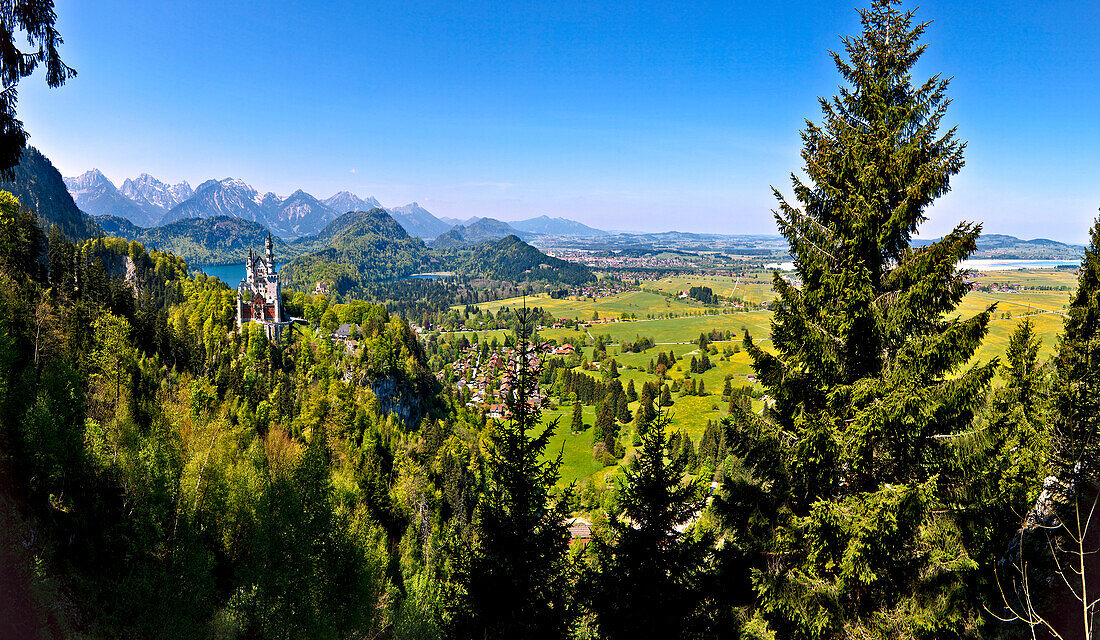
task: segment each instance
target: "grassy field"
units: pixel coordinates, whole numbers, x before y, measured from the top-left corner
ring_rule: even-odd
[[[703,286],[710,287],[716,295],[727,298],[737,297],[743,300],[757,304],[774,299],[774,292],[771,286],[771,272],[752,272],[745,279],[726,276],[674,276],[655,281],[643,283],[643,289],[654,289],[663,293],[675,293],[686,290],[693,286]]]
[[[684,429],[697,444],[707,421],[725,417],[727,406],[720,395],[727,374],[735,387],[751,384],[747,376],[753,373],[748,355],[743,351],[724,357],[724,348],[740,347],[740,337],[746,329],[768,349],[771,314],[768,310],[727,314],[637,320],[590,326],[590,335],[610,335],[613,343],[647,335],[658,344],[644,353],[621,353],[614,343],[607,351],[620,364],[620,380],[625,387],[631,379],[637,386],[656,377],[645,372],[647,364],[661,351],[673,350],[679,361],[668,373],[671,382],[683,378],[692,355],[699,353],[694,343],[700,333],[715,329],[732,332],[734,340],[714,343],[720,354],[710,356],[714,369],[691,377],[704,383],[709,395],[680,397],[674,391],[671,412],[671,429]],[[970,292],[957,310],[958,317],[968,318],[996,304],[986,340],[973,357],[972,363],[1003,356],[1012,333],[1025,318],[1031,319],[1042,342],[1039,359],[1046,361],[1054,354],[1071,291],[1037,290],[1041,288],[1074,287],[1077,280],[1072,272],[1049,270],[991,272],[977,276],[978,285],[998,285],[1001,290]],[[546,297],[527,298],[530,306],[543,306],[556,316],[589,319],[594,309],[603,317],[614,317],[627,312],[642,316],[674,310],[696,313],[702,309],[650,292],[632,292],[596,301],[576,299],[553,300]],[[592,457],[592,431],[570,434],[571,407],[545,411],[545,422],[560,416],[559,426],[546,455],[563,454],[562,483],[615,472],[615,467],[603,468]],[[729,296],[737,285],[736,278],[710,277],[706,278],[670,278],[642,284],[647,288],[677,291],[693,285],[708,285],[720,295]],[[568,329],[547,329],[541,332],[542,339],[560,339],[587,334]],[[480,306],[496,309],[502,306],[515,306],[522,301],[512,299]],[[481,332],[481,338],[503,340],[504,331]],[[623,440],[629,449],[634,427],[628,425],[623,428]],[[594,407],[584,407],[585,423],[595,423]],[[759,292],[760,299],[771,299],[770,286],[754,285],[769,292]],[[590,346],[585,353],[590,360],[595,357]],[[759,401],[753,401],[756,411],[762,406]],[[636,402],[629,405],[632,412],[638,407]]]
[[[999,292],[971,292],[963,301],[958,310],[960,317],[970,317],[996,303],[996,307],[985,342],[975,355],[975,360],[987,361],[993,357],[1002,356],[1007,348],[1008,341],[1018,325],[1026,319],[1030,319],[1034,325],[1036,333],[1043,341],[1039,355],[1040,361],[1045,361],[1053,355],[1057,342],[1057,336],[1061,333],[1064,319],[1064,311],[1069,302],[1071,292],[1025,291],[1015,293]]]
[[[672,314],[677,315],[704,313],[705,307],[698,303],[689,303],[652,292],[642,291],[631,291],[616,295],[593,299],[589,298],[571,297],[554,299],[545,294],[540,294],[526,298],[526,302],[529,307],[542,307],[556,317],[590,320],[595,312],[601,318],[619,318],[626,312],[642,319],[650,315]],[[480,304],[479,308],[496,312],[503,307],[519,308],[524,302],[524,298],[509,298]]]

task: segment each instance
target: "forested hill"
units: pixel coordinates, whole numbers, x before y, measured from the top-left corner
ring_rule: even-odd
[[[288,243],[273,236],[276,261],[289,261],[282,270],[285,288],[311,291],[322,281],[329,290],[341,294],[368,295],[366,285],[405,278],[415,273],[447,269],[497,280],[534,281],[574,284],[591,280],[593,276],[587,267],[550,257],[514,236],[475,245],[464,243],[451,249],[431,249],[419,238],[411,236],[385,209],[377,207],[367,211],[348,212],[336,218],[317,234]],[[145,244],[181,257],[194,264],[242,264],[249,248],[262,249],[269,231],[260,223],[231,216],[181,219],[159,227],[143,228],[115,215],[97,217],[106,233]]]
[[[543,281],[575,285],[594,280],[595,276],[588,267],[549,256],[514,235],[509,235],[499,240],[483,242],[466,249],[439,250],[445,262],[457,271],[470,276],[480,276],[498,280],[529,281]]]
[[[397,241],[411,238],[405,229],[384,209],[379,206],[366,211],[353,211],[342,214],[330,222],[320,231],[316,234],[295,240],[293,244],[307,251],[320,249],[327,246],[340,236],[354,228],[356,233],[365,234],[370,234],[383,238]]]
[[[100,230],[97,224],[77,207],[65,184],[62,176],[49,160],[34,147],[27,147],[24,151],[20,163],[13,169],[14,177],[9,181],[0,181],[0,190],[11,192],[27,208],[37,213],[44,227],[55,225],[70,238],[81,239],[96,236]]]
[[[511,235],[518,237],[526,237],[530,235],[513,227],[507,223],[491,218],[481,218],[467,225],[459,225],[437,237],[431,245],[437,248],[453,248],[488,241],[495,241]]]
[[[300,250],[318,249],[296,258],[282,268],[284,286],[309,291],[320,281],[332,291],[343,293],[361,292],[368,283],[404,278],[415,273],[435,270],[439,265],[438,260],[420,238],[411,237],[384,209],[376,208],[368,212],[356,212],[344,214],[332,222],[319,234],[296,242],[291,246]]]
[[[242,263],[249,250],[263,251],[269,230],[259,223],[232,216],[217,216],[209,218],[185,218],[160,226],[147,229],[134,225],[126,219],[115,216],[103,216],[95,218],[107,234],[138,241],[149,247],[178,256],[192,264],[233,264]],[[297,255],[280,237],[272,235],[274,256],[277,262],[283,262]]]
[[[362,344],[358,354],[333,349],[326,335],[299,326],[280,344],[269,343],[258,326],[235,327],[232,290],[202,273],[190,278],[184,261],[114,237],[75,244],[60,236],[45,237],[6,193],[0,201],[0,418],[0,637],[171,638],[245,637],[262,638],[396,637],[377,630],[422,625],[432,615],[420,613],[419,559],[402,560],[401,549],[417,548],[418,527],[409,527],[418,496],[390,489],[410,481],[406,451],[417,449],[417,418],[403,421],[390,412],[395,395],[407,394],[418,416],[441,411],[424,352],[408,325],[379,306],[360,304],[329,309],[322,299],[307,302],[312,311],[357,325]],[[50,256],[45,270],[36,258]]]

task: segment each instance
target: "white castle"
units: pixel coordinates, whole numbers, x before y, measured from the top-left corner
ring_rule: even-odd
[[[250,249],[246,264],[246,275],[237,287],[237,325],[240,330],[246,322],[254,321],[262,325],[269,340],[280,341],[283,329],[291,323],[285,319],[281,301],[281,289],[273,257],[273,243],[269,233],[265,243],[265,253],[262,257],[257,255]]]

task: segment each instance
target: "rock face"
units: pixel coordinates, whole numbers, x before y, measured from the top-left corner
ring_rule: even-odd
[[[450,230],[453,226],[442,221],[420,206],[417,202],[399,207],[395,207],[389,210],[391,214],[411,236],[418,237],[424,240],[430,240]]]
[[[155,222],[148,213],[120,192],[111,181],[97,169],[93,169],[76,177],[64,178],[64,183],[76,204],[83,211],[91,215],[114,215],[125,218],[140,226],[152,226]]]
[[[194,192],[190,185],[185,181],[173,186],[167,184],[146,173],[142,173],[137,178],[125,180],[119,190],[122,195],[128,198],[143,210],[155,224],[160,221],[170,209],[191,197]]]
[[[336,211],[328,207],[311,195],[299,189],[286,198],[272,211],[268,212],[268,222],[273,231],[284,237],[299,237],[309,235],[317,232],[339,215]]]
[[[173,207],[162,219],[161,225],[185,218],[207,218],[219,215],[234,216],[263,224],[267,222],[267,216],[261,204],[262,198],[253,187],[238,179],[227,178],[220,180],[209,180],[199,185],[192,197]]]
[[[347,191],[341,191],[323,200],[323,204],[339,214],[358,211],[368,211],[373,208],[380,207],[380,203],[373,197],[361,198],[354,194]]]
[[[394,414],[405,423],[407,429],[415,429],[427,411],[427,405],[413,384],[396,376],[390,375],[374,379],[366,379],[362,381],[363,385],[368,387],[375,395],[383,415]]]
[[[83,239],[97,235],[100,231],[98,225],[78,207],[70,193],[62,176],[49,160],[35,148],[29,147],[24,150],[19,164],[13,170],[14,175],[12,181],[0,181],[0,190],[8,191],[17,197],[22,205],[36,212],[43,227],[56,224],[63,233],[74,239]]]

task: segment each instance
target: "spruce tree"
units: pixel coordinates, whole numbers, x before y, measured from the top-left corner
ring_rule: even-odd
[[[581,402],[576,401],[573,406],[572,412],[571,429],[574,432],[580,432],[584,430],[583,413]]]
[[[846,83],[832,99],[821,99],[822,124],[807,123],[802,135],[807,183],[792,174],[796,205],[775,191],[779,204],[775,219],[794,256],[797,284],[773,274],[777,295],[771,329],[774,355],[745,339],[755,370],[771,399],[763,418],[744,410],[736,412],[727,443],[751,467],[775,525],[760,529],[771,560],[753,568],[757,629],[793,637],[902,637],[973,634],[981,606],[953,595],[976,566],[961,544],[961,535],[937,480],[952,453],[947,441],[970,428],[997,364],[965,366],[985,336],[991,309],[964,320],[951,315],[969,288],[957,264],[974,250],[981,226],[964,223],[928,247],[912,248],[909,242],[932,202],[949,190],[951,177],[962,168],[964,146],[953,129],[939,131],[948,106],[947,81],[937,76],[916,83],[910,71],[927,47],[919,42],[928,24],[914,23],[912,12],[898,11],[895,0],[877,0],[861,13],[862,34],[844,39],[845,53],[832,56]],[[730,523],[741,521],[739,514],[726,510]]]
[[[616,412],[616,419],[621,423],[629,423],[633,418],[629,410],[629,402],[625,393],[618,396]]]
[[[615,413],[617,409],[617,404],[614,399],[609,397],[601,405],[599,409],[595,424],[595,432],[601,435],[607,445],[607,450],[614,454],[616,447],[614,446],[618,440],[618,428],[615,422]]]
[[[492,445],[485,463],[485,485],[480,494],[470,538],[453,544],[455,589],[450,602],[451,637],[462,638],[565,638],[575,616],[571,598],[573,569],[567,555],[569,535],[564,525],[569,495],[552,497],[562,456],[543,461],[543,454],[557,425],[553,423],[534,436],[530,432],[541,424],[541,409],[527,401],[537,389],[538,374],[528,364],[528,356],[533,353],[525,331],[531,320],[525,308],[518,315],[515,392],[507,398],[511,416],[507,422],[493,424],[487,433]]]
[[[656,414],[656,411],[653,405],[653,390],[649,383],[643,384],[639,400],[639,404],[635,414],[634,424],[640,434],[644,434],[648,429]]]
[[[585,578],[583,593],[595,617],[600,637],[611,639],[664,638],[708,638],[708,616],[704,604],[702,583],[712,541],[706,534],[698,537],[676,530],[697,513],[702,506],[696,484],[683,482],[686,456],[670,461],[665,458],[667,414],[660,414],[644,437],[638,455],[626,470],[619,494],[620,511],[611,514],[608,534],[592,539],[596,569]]]
[[[1055,360],[1055,376],[1053,394],[1055,418],[1054,449],[1055,472],[1064,481],[1097,481],[1100,477],[1100,217],[1091,229],[1091,240],[1081,265],[1076,291],[1071,300]]]

